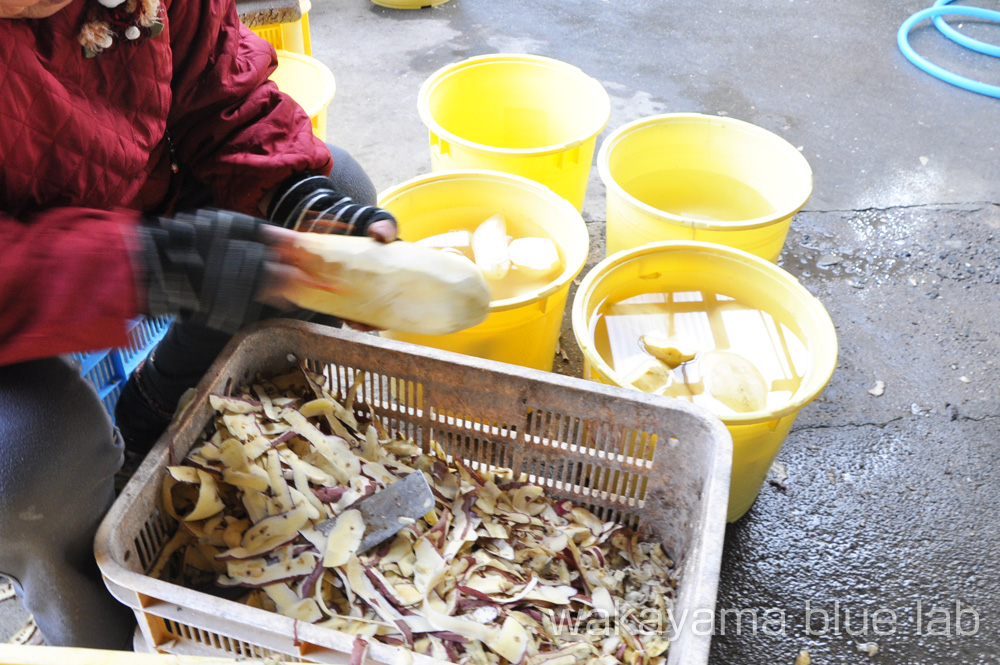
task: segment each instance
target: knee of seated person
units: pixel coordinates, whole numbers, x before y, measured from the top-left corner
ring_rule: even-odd
[[[332,158],[333,166],[329,176],[339,192],[351,197],[355,203],[373,206],[377,204],[377,191],[370,177],[358,161],[345,150],[337,146],[327,143]]]
[[[99,492],[98,484],[112,477],[122,461],[121,447],[115,440],[110,419],[98,397],[69,362],[55,357],[0,368],[0,448],[3,452],[3,460],[0,464],[0,490],[8,507],[18,506],[20,518],[29,520],[43,506],[65,497],[79,497],[82,501]]]

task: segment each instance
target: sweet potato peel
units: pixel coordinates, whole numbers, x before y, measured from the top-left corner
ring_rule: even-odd
[[[211,396],[216,418],[180,465],[170,468],[161,493],[165,511],[182,526],[153,569],[158,577],[187,586],[246,587],[245,603],[357,636],[351,663],[363,663],[371,639],[463,665],[664,665],[676,585],[676,568],[658,544],[639,541],[638,535],[620,524],[603,522],[587,509],[546,495],[545,489],[512,477],[509,470],[447,458],[434,441],[427,456],[412,442],[390,437],[368,405],[353,403],[364,377],[360,375],[343,403],[325,388],[326,379],[303,366],[285,375],[258,379],[236,394]],[[364,524],[353,503],[411,473],[424,473],[437,498],[433,510],[378,547],[358,553]],[[315,526],[332,517],[338,523],[326,537]]]

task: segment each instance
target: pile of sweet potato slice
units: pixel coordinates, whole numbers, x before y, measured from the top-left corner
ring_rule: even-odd
[[[643,542],[625,526],[600,520],[582,507],[547,497],[543,488],[501,470],[446,457],[436,444],[427,456],[412,442],[390,437],[374,412],[356,412],[354,398],[365,377],[360,375],[342,404],[325,387],[325,378],[303,367],[284,375],[260,380],[231,396],[211,396],[215,420],[179,466],[170,466],[162,489],[164,510],[182,525],[161,554],[152,575],[194,588],[244,587],[244,602],[295,618],[461,664],[608,665],[664,662],[676,586],[674,566],[658,544]],[[366,553],[357,551],[365,525],[351,504],[411,473],[425,473],[437,501],[434,509]],[[315,527],[329,518],[340,518],[328,537]]]

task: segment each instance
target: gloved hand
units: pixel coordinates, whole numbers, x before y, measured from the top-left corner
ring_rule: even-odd
[[[179,314],[162,341],[128,381],[117,404],[114,418],[130,453],[144,455],[166,428],[184,391],[196,385],[236,330],[261,318],[264,304],[286,311],[291,305],[284,295],[294,291],[299,281],[308,286],[313,284],[306,274],[295,267],[295,250],[291,242],[298,234],[249,216],[218,210],[199,210],[192,213],[147,220],[138,229],[137,292],[147,294],[145,312],[152,315]]]
[[[279,186],[275,191],[268,206],[267,217],[272,224],[297,231],[345,235],[370,236],[384,243],[395,240],[397,234],[396,221],[392,214],[378,207],[357,204],[349,197],[335,191],[333,181],[323,176],[297,176]]]
[[[246,215],[219,210],[199,210],[192,213],[180,213],[173,217],[148,220],[139,228],[141,265],[139,292],[147,295],[146,313],[153,315],[182,313],[195,324],[230,334],[259,319],[262,304],[285,309],[289,304],[284,295],[293,281],[311,283],[307,275],[295,267],[294,232],[270,226],[263,221]]]

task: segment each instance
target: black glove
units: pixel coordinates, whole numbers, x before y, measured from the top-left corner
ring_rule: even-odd
[[[194,323],[223,332],[234,333],[245,325],[258,319],[261,306],[254,298],[263,280],[265,265],[272,257],[272,250],[262,237],[261,228],[262,221],[246,215],[218,210],[199,210],[192,213],[180,213],[173,217],[147,220],[140,228],[141,260],[145,269],[140,287],[147,296],[147,313],[154,315],[183,313]]]
[[[268,207],[267,218],[272,224],[299,231],[344,235],[367,236],[369,227],[376,221],[389,220],[395,225],[396,221],[392,214],[382,208],[357,204],[348,196],[336,192],[332,181],[323,175],[300,176],[288,180],[277,188]]]

